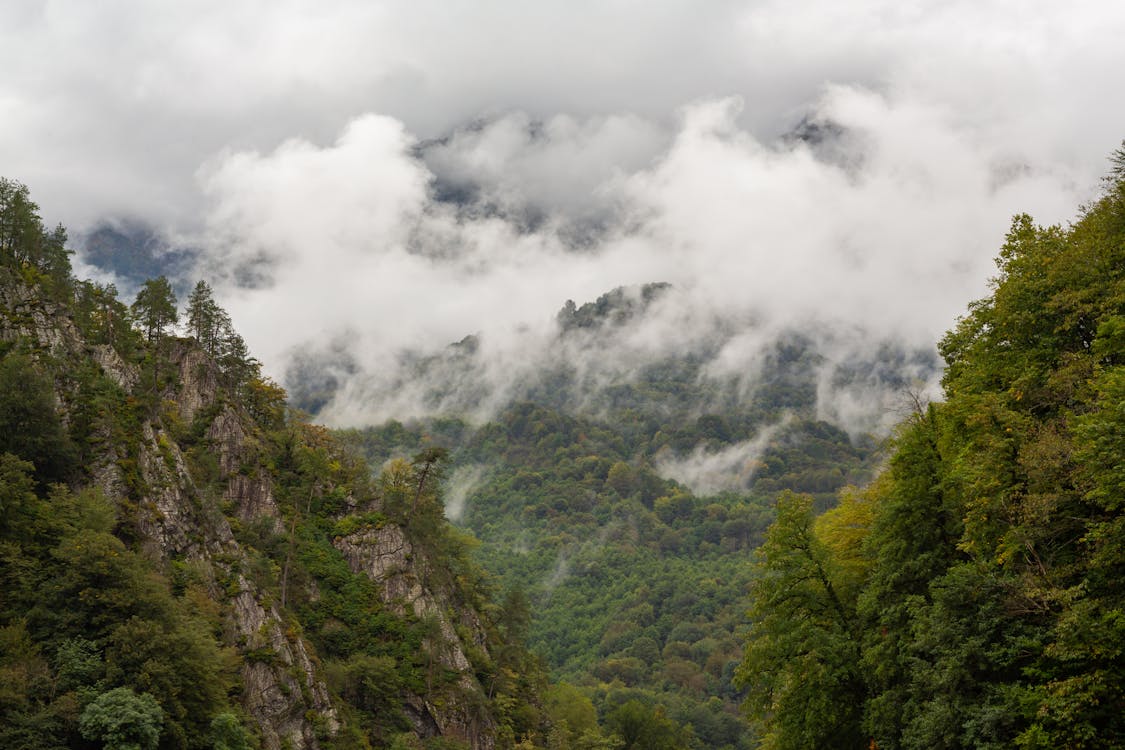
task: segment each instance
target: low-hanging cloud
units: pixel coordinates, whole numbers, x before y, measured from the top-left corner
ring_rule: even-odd
[[[202,205],[191,176],[205,158],[224,149],[270,151],[294,135],[325,144],[357,113],[376,112],[396,118],[421,139],[439,138],[478,118],[521,110],[537,121],[635,116],[668,130],[676,108],[695,100],[737,94],[748,102],[740,123],[767,140],[789,128],[817,97],[825,82],[857,85],[894,96],[911,91],[942,104],[984,137],[1005,142],[1011,155],[1036,154],[1045,162],[1093,167],[1120,139],[1125,103],[1113,96],[1123,61],[1124,7],[1102,0],[1061,3],[985,0],[972,3],[806,0],[734,0],[583,4],[513,0],[400,3],[389,0],[185,0],[171,5],[132,0],[108,0],[94,6],[82,0],[11,0],[0,5],[0,119],[0,161],[8,175],[29,183],[48,215],[77,230],[110,214],[137,216],[171,229],[191,223]]]
[[[469,464],[456,467],[447,480],[444,493],[445,513],[446,517],[454,521],[459,521],[463,516],[466,510],[468,497],[480,484],[485,475],[486,467],[479,464]]]
[[[791,417],[786,417],[782,421],[763,428],[753,438],[726,446],[717,450],[711,450],[699,445],[688,456],[656,455],[655,468],[661,476],[674,480],[686,486],[699,496],[711,495],[725,490],[742,491],[749,487],[756,473],[762,468],[760,460],[767,450],[775,436],[791,422]]]
[[[885,426],[890,393],[903,387],[934,391],[933,344],[972,298],[982,296],[1010,215],[1024,211],[1047,223],[1063,221],[1093,195],[1107,155],[1120,141],[1125,99],[1111,96],[1124,63],[1125,5],[1088,0],[1071,3],[930,3],[745,0],[601,5],[576,12],[572,4],[522,2],[414,4],[345,0],[323,3],[197,0],[166,8],[131,0],[101,3],[19,0],[0,6],[0,164],[31,187],[47,217],[79,229],[115,215],[141,220],[202,253],[195,275],[208,278],[268,371],[279,379],[326,356],[331,367],[317,376],[323,419],[342,426],[451,410],[479,417],[527,391],[539,371],[564,368],[590,389],[626,381],[651,362],[690,353],[703,363],[700,377],[752,394],[770,346],[795,331],[814,339],[819,414],[856,432]],[[668,282],[672,286],[643,315],[610,330],[560,336],[555,314],[567,298],[583,304],[614,288]],[[902,368],[889,374],[869,365],[885,351],[900,352]]]
[[[1017,170],[1006,168],[1007,144],[984,141],[940,108],[908,96],[894,98],[856,87],[830,86],[807,116],[835,138],[836,155],[800,139],[762,143],[738,123],[743,101],[727,97],[686,106],[664,149],[632,170],[604,172],[592,191],[614,207],[592,242],[576,248],[561,227],[584,218],[542,195],[533,199],[557,212],[529,227],[506,179],[505,164],[528,165],[546,153],[571,154],[621,124],[598,120],[489,145],[488,129],[528,127],[523,117],[444,144],[443,163],[491,162],[475,189],[496,196],[491,211],[474,212],[435,194],[435,165],[420,155],[418,141],[394,118],[370,115],[355,119],[330,146],[292,139],[270,153],[236,152],[218,156],[199,175],[211,204],[203,245],[209,249],[205,267],[227,273],[221,292],[254,348],[279,376],[292,359],[344,338],[354,367],[320,415],[333,424],[361,424],[451,410],[482,417],[521,392],[537,371],[566,366],[592,387],[626,381],[647,363],[689,352],[707,359],[704,377],[741,380],[752,386],[761,353],[787,331],[814,332],[823,358],[820,415],[861,432],[887,421],[876,411],[902,383],[872,376],[840,385],[837,370],[891,345],[926,352],[969,300],[982,294],[1010,215],[1022,211],[1064,217],[1077,202],[1076,179],[1030,161]],[[670,288],[628,324],[595,333],[561,338],[555,316],[563,300],[590,301],[611,288],[670,282]],[[931,380],[935,370],[919,367],[917,375]],[[447,348],[471,334],[471,346]]]

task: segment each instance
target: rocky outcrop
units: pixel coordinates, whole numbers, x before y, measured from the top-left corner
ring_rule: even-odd
[[[121,388],[127,392],[133,391],[139,383],[140,377],[139,368],[135,365],[126,362],[112,346],[101,344],[92,347],[91,355],[95,362],[101,367],[103,372]]]
[[[0,283],[0,341],[24,341],[47,369],[57,373],[56,398],[65,422],[73,415],[83,414],[84,445],[89,445],[83,479],[117,502],[143,553],[158,566],[191,560],[225,619],[224,639],[242,655],[240,698],[247,715],[257,724],[263,750],[315,750],[340,731],[340,716],[321,673],[319,662],[291,612],[278,604],[251,571],[261,560],[240,546],[238,529],[254,524],[254,533],[283,534],[297,524],[284,523],[276,495],[279,485],[265,457],[266,436],[225,385],[223,372],[194,341],[170,337],[159,343],[157,371],[124,359],[111,345],[87,343],[64,307],[44,301],[32,288],[20,283]],[[476,678],[470,654],[487,659],[485,629],[474,609],[460,600],[447,577],[436,575],[428,554],[400,526],[388,523],[336,538],[333,543],[354,572],[375,581],[380,598],[390,612],[426,627],[424,644],[434,682],[423,692],[403,694],[403,712],[420,738],[439,737],[467,743],[474,750],[495,750],[496,727],[486,695]],[[378,500],[337,497],[337,512],[376,512]],[[94,413],[76,408],[90,387],[116,405]],[[82,383],[54,362],[81,363]],[[311,601],[320,597],[314,580],[302,583]],[[116,386],[98,379],[97,370]]]
[[[13,341],[20,338],[33,341],[46,352],[58,356],[85,349],[78,330],[60,306],[43,300],[35,288],[21,283],[0,283],[0,340]]]
[[[244,656],[243,677],[243,705],[260,726],[265,750],[318,748],[317,732],[331,736],[339,730],[339,718],[307,645],[274,604],[245,577],[238,574],[236,592],[231,598],[230,614]],[[239,520],[269,519],[280,530],[280,511],[272,493],[272,483],[267,468],[256,463],[256,451],[252,448],[254,430],[245,417],[230,404],[220,404],[220,376],[212,360],[193,347],[175,358],[180,370],[175,404],[184,423],[213,415],[204,432],[206,444],[218,460],[220,483],[226,486],[220,498],[231,503]],[[220,516],[213,525],[203,518],[198,528],[205,529],[210,541],[223,545],[236,561],[229,569],[243,568],[244,554],[233,539],[228,520]]]
[[[213,360],[199,347],[189,342],[176,341],[169,358],[178,369],[174,399],[181,421],[190,422],[201,412],[215,403],[220,393],[219,372]]]
[[[237,576],[237,592],[232,599],[232,612],[242,648],[247,655],[243,667],[243,702],[247,711],[258,720],[266,748],[317,748],[316,728],[318,723],[327,734],[335,734],[339,728],[339,721],[324,683],[320,679],[305,643],[290,630],[282,628],[282,616],[274,606],[263,606],[250,582],[242,576]]]
[[[142,439],[137,463],[144,486],[144,493],[137,519],[142,538],[150,556],[167,558],[180,557],[197,560],[210,552],[217,552],[233,543],[233,535],[228,523],[218,514],[209,514],[214,518],[206,518],[199,494],[192,481],[178,445],[159,427],[148,421],[141,428]]]
[[[102,452],[86,467],[90,482],[131,510],[144,554],[155,561],[190,560],[203,562],[213,573],[212,596],[222,603],[242,657],[243,704],[247,713],[259,725],[263,750],[315,750],[320,747],[318,736],[333,736],[339,729],[338,715],[310,649],[267,596],[238,571],[248,567],[247,555],[239,546],[221,505],[224,500],[232,502],[240,519],[267,517],[281,523],[267,469],[252,465],[255,456],[250,421],[225,399],[217,365],[192,341],[170,338],[161,345],[174,374],[157,407],[126,435],[114,436],[108,425],[98,437]],[[31,286],[0,283],[0,341],[30,341],[37,350],[57,360],[92,360],[121,390],[139,397],[152,382],[141,383],[140,367],[125,361],[111,346],[87,344],[63,307],[44,301]],[[176,436],[199,421],[206,446],[215,454],[225,492],[197,486]],[[66,421],[69,396],[62,384],[56,396]],[[218,579],[233,579],[233,583],[219,585]]]
[[[425,643],[431,660],[442,668],[459,674],[456,685],[439,699],[433,695],[407,695],[407,713],[420,737],[437,735],[466,742],[475,750],[492,750],[495,746],[495,725],[490,715],[482,709],[477,698],[485,694],[477,680],[454,620],[454,613],[458,613],[456,623],[462,630],[473,634],[474,645],[483,651],[485,642],[483,625],[470,609],[456,606],[451,592],[429,582],[431,566],[424,550],[412,543],[399,525],[387,524],[379,528],[367,528],[333,540],[334,546],[343,554],[353,572],[364,574],[377,583],[384,603],[399,615],[411,615],[431,625],[430,634]]]

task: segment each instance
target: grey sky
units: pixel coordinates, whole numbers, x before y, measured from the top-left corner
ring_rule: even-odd
[[[280,377],[292,352],[317,342],[347,340],[362,371],[332,414],[339,423],[410,411],[407,392],[392,396],[394,353],[408,347],[435,350],[470,333],[482,334],[481,375],[500,387],[517,371],[547,355],[553,314],[567,297],[583,302],[619,284],[670,281],[677,286],[671,302],[618,350],[641,358],[685,344],[719,327],[735,331],[713,367],[747,370],[768,331],[811,322],[831,323],[833,343],[846,349],[886,336],[925,347],[984,289],[1011,214],[1026,210],[1045,223],[1069,220],[1078,204],[1094,195],[1108,155],[1125,136],[1125,97],[1119,96],[1125,61],[1125,5],[1117,2],[833,2],[393,2],[9,0],[0,6],[0,173],[27,182],[47,218],[79,230],[106,216],[135,216],[204,248],[208,276],[269,371]],[[778,139],[805,117],[842,124],[845,136],[819,152]],[[470,207],[435,201],[435,189],[448,183],[472,188]],[[265,284],[251,291],[232,281],[250,264],[262,271]]]

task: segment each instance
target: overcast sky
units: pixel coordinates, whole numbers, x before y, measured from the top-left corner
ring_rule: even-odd
[[[208,278],[270,373],[282,378],[293,353],[328,344],[348,349],[361,372],[329,417],[338,423],[361,422],[411,410],[388,392],[401,349],[436,350],[471,333],[480,334],[482,376],[499,386],[550,350],[554,314],[567,298],[585,302],[618,285],[669,280],[674,298],[620,346],[637,356],[673,350],[720,327],[728,338],[713,367],[748,371],[768,332],[796,325],[831,326],[834,345],[892,338],[930,346],[972,299],[985,293],[994,257],[1013,213],[1026,211],[1043,223],[1064,222],[1095,195],[1109,155],[1125,136],[1125,2],[831,0],[646,2],[186,0],[4,0],[0,8],[0,174],[27,183],[47,219],[80,231],[108,217],[141,219],[205,252],[196,274]],[[815,149],[783,137],[802,120],[828,125],[831,139]]]

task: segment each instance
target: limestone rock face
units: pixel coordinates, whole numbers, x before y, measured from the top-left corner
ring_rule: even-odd
[[[263,750],[315,750],[341,730],[341,715],[327,687],[317,658],[292,614],[249,574],[255,559],[238,542],[237,528],[260,524],[277,535],[287,531],[276,494],[280,486],[262,449],[266,437],[230,389],[218,365],[192,340],[169,337],[160,344],[161,369],[153,372],[123,358],[111,345],[87,343],[64,307],[42,300],[31,287],[18,283],[0,283],[0,341],[30,342],[34,357],[47,361],[92,363],[113,385],[129,416],[124,420],[104,419],[91,429],[83,480],[117,502],[132,523],[142,552],[158,567],[191,560],[224,618],[224,640],[242,656],[240,700],[247,715],[258,725]],[[473,608],[465,604],[425,551],[402,526],[388,523],[335,538],[333,543],[355,573],[372,579],[387,610],[426,627],[425,650],[437,680],[423,692],[402,694],[402,709],[418,738],[441,737],[467,743],[474,750],[495,750],[497,727],[469,654],[487,654],[486,629]],[[79,412],[81,387],[61,376],[56,382],[56,399],[64,424]],[[342,498],[340,513],[377,510],[378,500]],[[315,581],[305,583],[308,600],[319,600]]]
[[[131,391],[138,386],[140,377],[139,368],[135,365],[124,361],[113,347],[104,344],[92,346],[92,357],[107,375],[120,387],[126,391]]]
[[[219,384],[219,373],[213,361],[199,348],[183,342],[176,342],[170,357],[174,366],[178,367],[177,387],[175,395],[175,402],[178,408],[180,418],[185,422],[191,422],[199,412],[212,405],[216,400],[220,391]]]
[[[276,608],[263,606],[253,586],[244,577],[238,576],[238,593],[232,599],[234,619],[240,638],[254,658],[246,659],[242,672],[244,693],[243,702],[247,711],[259,721],[265,746],[271,748],[313,748],[318,746],[314,728],[310,721],[309,710],[316,711],[331,735],[339,729],[338,719],[323,681],[319,677],[304,642],[299,637],[289,636],[282,626],[282,619]]]
[[[249,420],[224,400],[219,370],[213,361],[191,341],[171,338],[163,344],[175,376],[161,381],[174,383],[161,393],[162,408],[146,417],[121,446],[110,433],[97,436],[102,451],[86,469],[91,483],[113,499],[130,499],[136,506],[136,527],[144,554],[155,561],[186,560],[201,562],[211,573],[211,593],[222,605],[244,658],[242,703],[247,713],[259,725],[264,750],[317,750],[318,734],[332,736],[339,730],[339,716],[309,648],[265,594],[237,571],[246,567],[247,555],[237,542],[221,506],[224,500],[235,502],[239,518],[268,517],[280,524],[278,507],[272,496],[272,483],[264,467],[250,466],[256,478],[242,473],[254,459]],[[29,340],[38,351],[61,360],[95,362],[106,376],[128,394],[152,387],[152,382],[141,382],[140,368],[123,360],[110,345],[88,345],[62,307],[44,301],[27,285],[0,283],[0,341]],[[207,448],[215,454],[227,492],[217,493],[197,486],[175,434],[199,419],[209,421],[202,429]],[[68,392],[55,393],[65,422],[68,418]],[[234,592],[217,581],[235,579]]]
[[[35,289],[24,284],[0,284],[0,336],[0,340],[11,341],[21,337],[33,340],[45,351],[57,355],[84,348],[79,332],[60,306],[41,299]]]
[[[488,714],[479,710],[472,696],[484,695],[455,624],[464,632],[471,633],[475,646],[483,651],[485,642],[483,625],[471,610],[457,606],[450,591],[429,581],[431,565],[424,550],[412,543],[399,525],[388,524],[379,528],[362,530],[334,540],[334,545],[344,556],[353,572],[364,574],[380,585],[379,590],[383,602],[400,615],[411,614],[420,620],[431,623],[430,635],[424,645],[432,659],[444,669],[458,673],[457,690],[438,703],[432,696],[412,695],[407,697],[407,714],[419,735],[424,737],[438,735],[467,742],[475,750],[494,750],[496,726]]]

